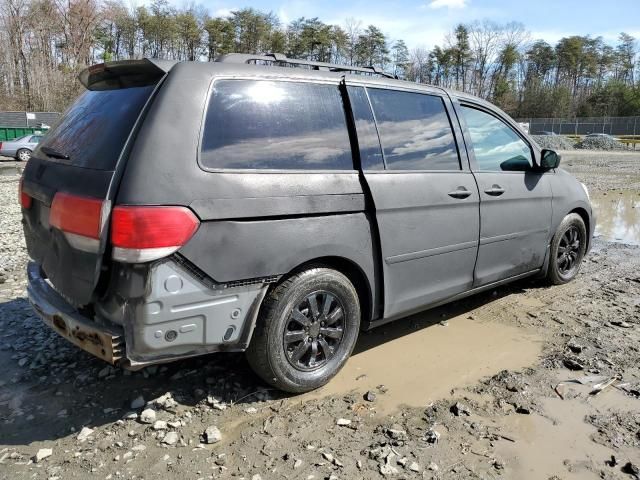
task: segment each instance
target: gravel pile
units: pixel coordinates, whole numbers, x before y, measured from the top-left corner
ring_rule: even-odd
[[[566,137],[558,135],[557,136],[547,135],[532,135],[532,137],[541,148],[544,148],[556,150],[574,150],[574,142],[570,139]]]
[[[606,137],[590,137],[584,139],[576,145],[576,148],[590,150],[627,150],[627,147],[622,143],[612,138]]]

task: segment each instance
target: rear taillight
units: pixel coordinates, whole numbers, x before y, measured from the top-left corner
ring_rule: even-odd
[[[51,226],[62,231],[69,242],[73,247],[83,251],[94,252],[99,251],[101,233],[108,210],[108,202],[100,199],[75,195],[58,191],[54,197],[51,207],[49,221]]]
[[[21,178],[19,184],[19,201],[22,208],[26,209],[30,209],[32,205],[33,198],[29,195],[23,191],[23,178]],[[0,142],[0,149],[2,144]]]
[[[200,222],[189,208],[174,206],[116,206],[113,210],[111,220],[111,242],[113,246],[113,258],[118,261],[132,263],[152,261],[170,255],[186,244],[196,231]]]

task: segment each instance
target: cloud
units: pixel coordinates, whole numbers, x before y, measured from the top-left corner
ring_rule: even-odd
[[[238,8],[220,8],[216,10],[215,9],[213,17],[221,17],[226,18],[231,17],[232,12],[239,10]]]
[[[467,0],[432,0],[428,6],[433,9],[444,8],[463,8],[467,6]]]

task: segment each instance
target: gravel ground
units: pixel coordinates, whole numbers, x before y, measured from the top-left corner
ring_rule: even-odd
[[[215,355],[131,373],[111,367],[72,346],[44,327],[32,312],[25,297],[25,252],[16,200],[18,176],[0,168],[0,358],[5,372],[0,378],[0,479],[140,479],[144,478],[331,479],[423,478],[448,479],[634,479],[640,473],[640,247],[597,239],[579,277],[571,284],[550,288],[532,281],[521,282],[423,313],[360,336],[355,355],[331,385],[311,394],[291,396],[269,389],[251,373],[241,355]],[[640,154],[573,152],[563,154],[563,164],[598,194],[625,191],[637,196],[640,191]]]
[[[574,149],[575,142],[568,138],[560,135],[532,135],[532,137],[541,148],[546,148],[556,150],[570,150]]]

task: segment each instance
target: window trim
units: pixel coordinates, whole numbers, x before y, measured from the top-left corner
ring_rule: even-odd
[[[284,78],[280,76],[260,75],[216,75],[210,82],[205,99],[205,107],[202,112],[200,127],[198,134],[197,151],[196,157],[199,168],[204,171],[210,173],[225,173],[252,174],[256,173],[275,174],[345,174],[352,175],[359,171],[355,163],[353,148],[350,139],[349,128],[349,121],[347,117],[347,110],[344,104],[344,97],[340,89],[341,78],[332,79],[288,78]],[[240,80],[263,81],[294,83],[303,83],[321,85],[328,85],[335,86],[338,90],[339,95],[342,100],[342,110],[345,117],[345,123],[346,133],[351,152],[352,165],[352,169],[282,169],[237,168],[209,167],[202,162],[202,144],[204,135],[206,119],[214,89],[215,83],[222,80]]]
[[[364,85],[366,94],[373,117],[380,144],[384,166],[384,170],[366,170],[367,173],[373,172],[380,173],[453,173],[466,171],[463,165],[460,148],[455,129],[453,124],[450,110],[446,100],[450,100],[435,92],[426,91],[419,89],[404,89],[387,86],[370,85]],[[373,89],[388,90],[396,92],[409,93],[432,96],[440,99],[443,103],[444,111],[448,118],[450,129],[458,160],[459,169],[396,169],[388,168],[383,139],[378,124],[378,120],[369,93],[369,88]]]
[[[459,99],[461,121],[464,122],[463,134],[465,141],[470,147],[468,153],[473,159],[471,171],[475,173],[491,173],[514,174],[523,174],[529,172],[534,171],[536,167],[536,161],[535,152],[530,141],[507,120],[503,116],[489,108],[465,99]],[[463,109],[465,107],[477,110],[487,114],[495,118],[516,134],[529,148],[531,157],[532,169],[519,171],[491,170],[483,170],[479,168],[479,164],[476,157],[473,142]]]

